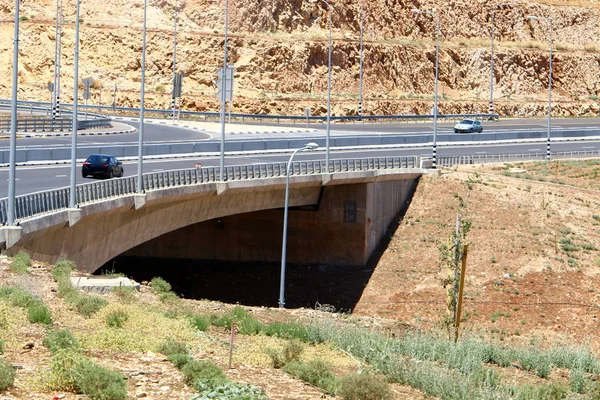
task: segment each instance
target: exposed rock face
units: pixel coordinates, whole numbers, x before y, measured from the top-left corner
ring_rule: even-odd
[[[415,5],[425,11],[433,10],[439,14],[441,39],[439,71],[440,113],[487,112],[490,93],[490,10],[494,10],[495,44],[493,77],[495,110],[502,115],[526,116],[543,115],[547,112],[550,25],[548,19],[530,20],[527,15],[553,19],[553,115],[596,115],[599,107],[596,100],[600,90],[600,48],[593,44],[599,41],[600,1],[546,1],[541,4],[520,0],[507,7],[496,7],[497,2],[482,0],[390,0],[364,3],[364,111],[369,114],[431,113],[435,79],[435,18],[428,14],[411,12]],[[305,107],[311,107],[313,115],[325,114],[326,110],[328,47],[328,10],[323,2],[312,3],[307,0],[229,0],[229,61],[236,65],[233,110],[239,112],[303,115]],[[101,2],[81,2],[81,24],[80,77],[92,77],[97,81],[90,104],[112,105],[115,83],[118,106],[139,106],[141,71],[143,1],[105,0]],[[182,104],[186,110],[217,111],[219,106],[213,81],[223,62],[223,18],[225,1],[178,0],[177,69],[185,71]],[[56,0],[23,0],[21,5],[19,99],[49,100],[47,83],[53,81]],[[332,82],[334,115],[352,115],[357,112],[359,86],[361,0],[331,0],[333,33]],[[175,0],[148,0],[148,39],[146,67],[146,106],[169,108],[173,63],[173,33]],[[0,0],[0,59],[4,67],[0,72],[0,97],[10,97],[14,1]],[[63,1],[64,27],[62,42],[61,99],[67,102],[72,100],[74,31],[74,3]]]

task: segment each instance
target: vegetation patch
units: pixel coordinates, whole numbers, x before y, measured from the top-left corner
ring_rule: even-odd
[[[16,255],[14,256],[11,264],[10,265],[10,269],[14,272],[20,274],[25,274],[30,272],[29,269],[32,265],[30,257],[25,251],[21,251]]]

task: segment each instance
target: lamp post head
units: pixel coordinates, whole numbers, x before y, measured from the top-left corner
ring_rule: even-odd
[[[319,147],[317,143],[313,142],[309,142],[303,147],[307,150],[315,150]]]

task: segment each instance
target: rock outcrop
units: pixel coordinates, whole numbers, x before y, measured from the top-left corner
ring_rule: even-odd
[[[435,79],[435,16],[411,12],[415,5],[422,10],[435,12],[440,22],[439,90],[441,113],[487,112],[490,94],[491,10],[494,10],[494,107],[502,115],[525,116],[545,115],[548,99],[550,24],[546,18],[551,18],[553,29],[553,116],[597,115],[600,77],[600,48],[594,44],[600,39],[600,1],[514,1],[512,6],[497,7],[495,2],[484,0],[440,0],[365,2],[362,14],[360,0],[331,0],[333,33],[332,82],[333,115],[353,115],[357,112],[359,83],[361,13],[364,17],[364,111],[369,114],[423,114],[431,112]],[[328,9],[324,3],[298,0],[229,0],[229,61],[235,64],[235,93],[232,110],[239,112],[302,115],[308,106],[315,116],[326,112],[328,48]],[[146,107],[169,108],[173,65],[173,32],[175,9],[177,3],[177,69],[184,71],[182,107],[189,110],[218,111],[219,104],[213,82],[223,62],[224,1],[192,0],[149,0],[146,78]],[[129,2],[105,0],[101,2],[81,2],[80,77],[91,77],[96,80],[90,104],[112,105],[116,86],[116,105],[139,107],[140,97],[143,1]],[[53,81],[56,2],[51,0],[24,0],[21,6],[19,75],[19,99],[48,100],[47,83]],[[8,99],[11,90],[14,6],[10,0],[0,0],[0,58],[4,67],[0,71],[0,97]],[[75,5],[65,1],[62,41],[61,98],[65,103],[72,101]],[[539,16],[539,20],[528,19],[529,14]]]

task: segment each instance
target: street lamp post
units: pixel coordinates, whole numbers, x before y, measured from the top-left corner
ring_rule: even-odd
[[[147,17],[147,0],[144,0],[143,25],[143,42],[142,53],[141,76],[141,86],[140,109],[140,116],[138,140],[138,162],[137,185],[137,194],[143,194],[143,183],[142,179],[143,171],[143,147],[144,125],[145,87],[145,75],[146,53],[146,39]]]
[[[286,169],[286,181],[285,200],[284,209],[283,232],[282,246],[281,267],[280,287],[279,304],[279,308],[284,308],[285,306],[284,298],[285,290],[285,278],[286,258],[287,236],[288,215],[289,189],[290,173],[293,157],[299,152],[316,150],[318,147],[317,143],[311,142],[300,148],[294,151],[290,157]]]
[[[551,111],[552,89],[552,61],[553,39],[553,27],[552,18],[544,18],[531,15],[526,18],[532,20],[547,21],[549,26],[549,73],[548,96],[548,104],[547,127],[547,146],[546,159],[549,160],[551,159]]]
[[[432,149],[432,168],[435,169],[437,165],[437,131],[438,109],[438,94],[439,72],[439,53],[440,31],[440,22],[439,17],[437,13],[432,11],[423,11],[419,9],[415,8],[411,11],[414,13],[421,14],[426,14],[431,16],[435,19],[436,23],[436,43],[435,80],[434,99],[433,122],[433,129],[434,131]]]
[[[224,57],[221,81],[222,82],[221,95],[221,104],[220,121],[221,127],[220,160],[219,169],[220,177],[220,181],[225,181],[224,163],[225,141],[225,128],[226,120],[225,122],[227,93],[227,79],[228,57],[228,0],[225,0],[224,25]]]
[[[172,112],[172,119],[175,120],[175,106],[176,108],[175,101],[176,100],[175,95],[176,67],[177,58],[176,60],[177,40],[177,0],[175,0],[174,18],[173,51],[173,87],[171,104]]]
[[[364,6],[361,2],[361,11],[360,34],[360,49],[359,72],[359,94],[358,111],[358,115],[362,117],[363,97],[363,71],[364,49],[363,41],[364,35]]]
[[[329,10],[328,25],[329,34],[328,47],[328,84],[327,107],[326,137],[326,150],[325,148],[326,156],[326,172],[329,172],[330,148],[330,135],[331,101],[331,90],[332,70],[331,66],[332,62],[332,15],[333,9],[331,5],[325,0],[310,0],[314,3],[321,1],[326,4]]]
[[[490,67],[490,89],[489,112],[490,115],[494,114],[493,98],[494,82],[494,42],[495,20],[495,12],[497,8],[508,6],[512,6],[512,3],[503,3],[495,5],[491,10],[491,34],[490,32],[491,40],[491,44]]]
[[[76,159],[78,120],[78,85],[79,49],[79,39],[80,17],[80,0],[76,0],[76,11],[75,34],[74,63],[74,83],[73,96],[72,119],[72,130],[71,153],[70,189],[69,207],[72,209],[76,208],[76,184],[77,168]]]
[[[15,193],[16,171],[16,140],[17,110],[18,76],[19,37],[19,4],[20,0],[15,0],[14,34],[13,41],[14,45],[13,54],[12,94],[11,103],[11,125],[10,142],[9,165],[9,181],[8,196],[7,219],[7,226],[15,226]]]

